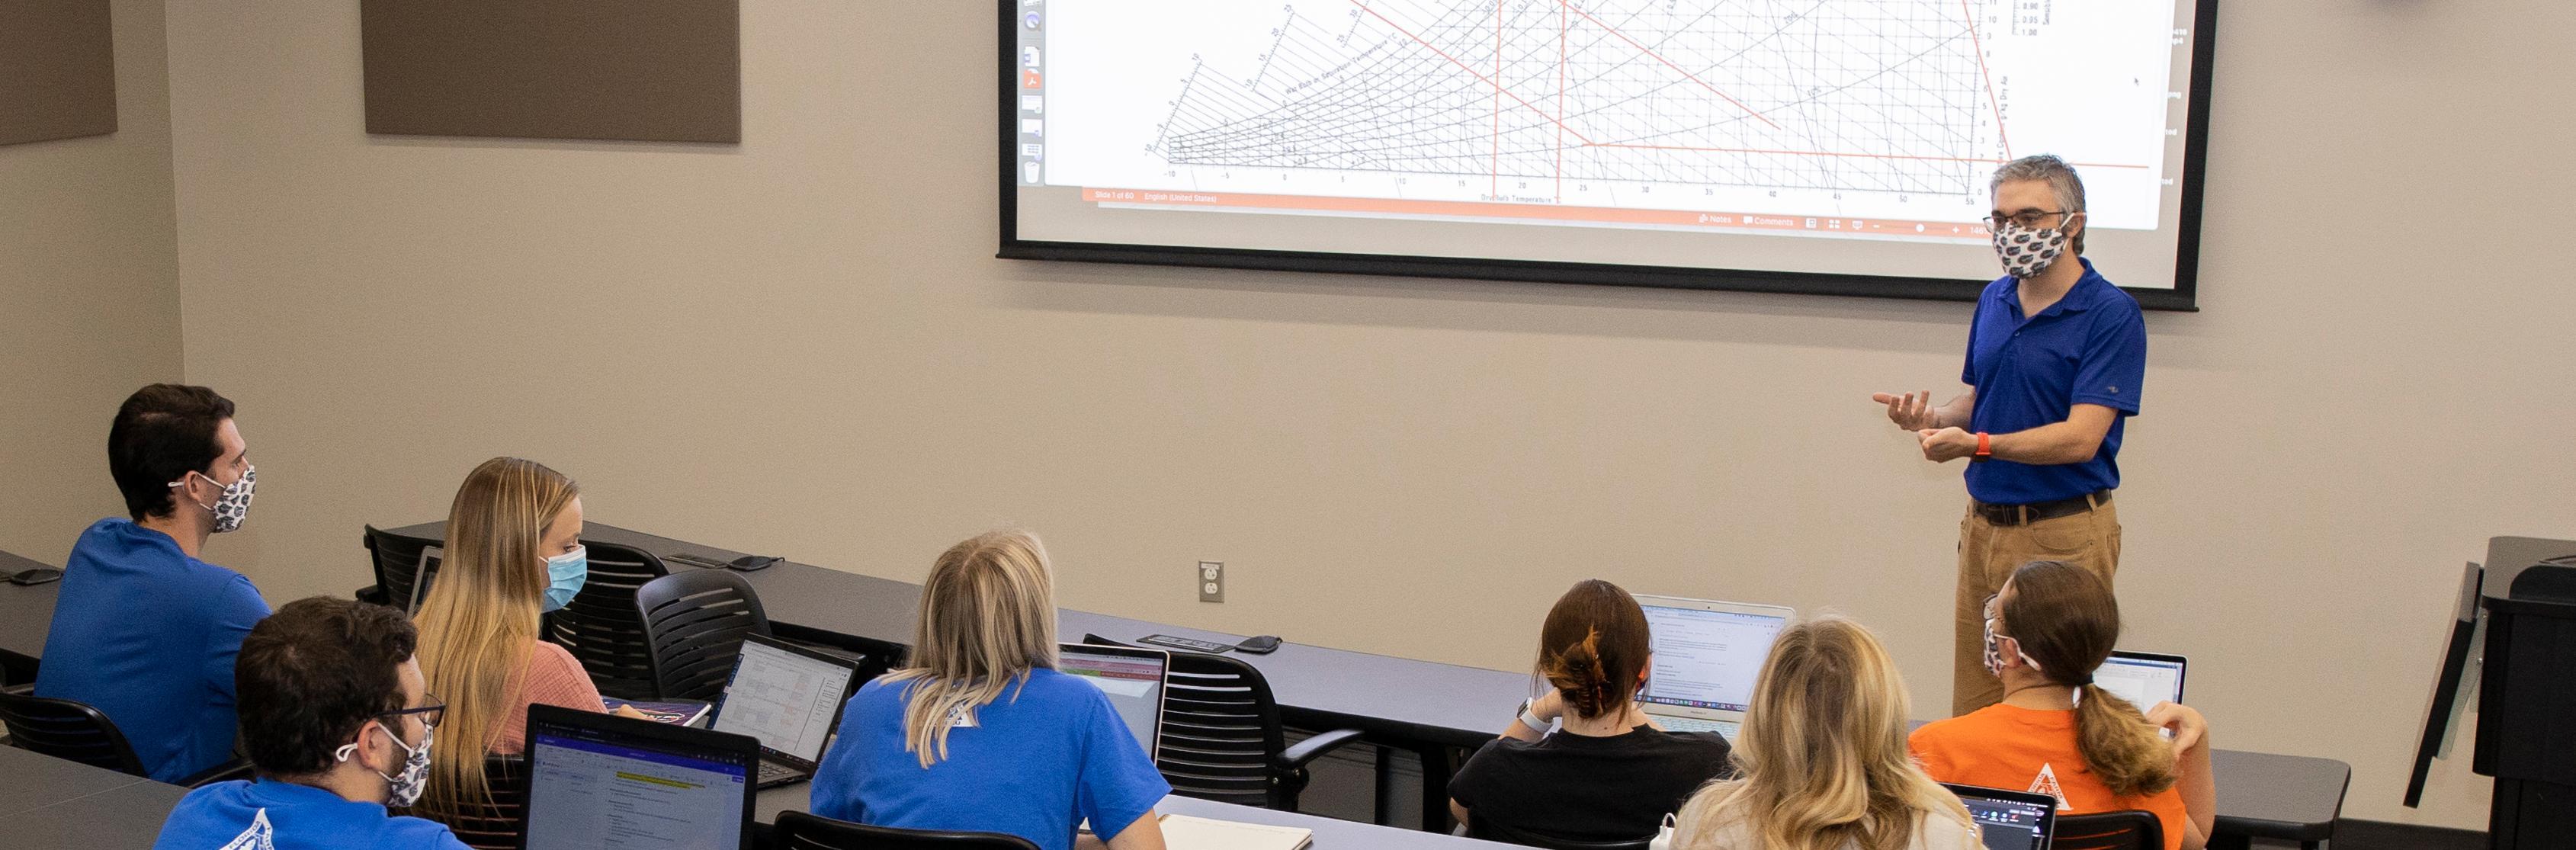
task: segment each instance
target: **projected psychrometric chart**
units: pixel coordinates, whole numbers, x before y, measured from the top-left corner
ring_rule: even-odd
[[[1776,20],[1724,5],[1683,16],[1668,10],[1627,16],[1623,27],[1607,27],[1594,14],[1557,3],[1504,4],[1497,22],[1485,20],[1485,3],[1455,2],[1406,10],[1354,8],[1350,27],[1340,36],[1290,15],[1277,50],[1268,55],[1250,91],[1221,80],[1184,86],[1160,150],[1173,163],[1395,171],[1484,177],[1633,181],[1758,187],[1961,194],[1971,189],[1983,100],[1970,38],[1959,15],[1923,2],[1847,4]],[[1469,66],[1461,55],[1496,54],[1491,70]],[[1367,44],[1343,57],[1333,49],[1352,34]],[[1390,16],[1435,18],[1407,27]],[[1711,69],[1725,90],[1691,70]],[[1792,67],[1811,72],[1806,82],[1783,71]],[[1310,56],[1339,60],[1318,70]]]
[[[1614,226],[1733,226],[1850,235],[1982,239],[1988,176],[1997,164],[2022,152],[2011,130],[2027,126],[2095,183],[2096,226],[2154,229],[2159,212],[2171,50],[2104,50],[2101,38],[2117,34],[2137,43],[2139,28],[2090,19],[2074,3],[2003,0],[1389,0],[1202,2],[1195,22],[1233,20],[1235,27],[1176,24],[1169,6],[1055,0],[1054,68],[1045,107],[1059,132],[1048,140],[1050,184],[1094,186],[1087,197],[1104,205],[1225,207],[1310,214],[1490,218]],[[2095,79],[2117,79],[2125,90],[2072,117],[2049,100],[2065,89],[2016,79],[2080,57]],[[1061,29],[1140,35],[1122,43],[1124,74],[1063,73],[1066,61],[1105,64]],[[2170,3],[2145,17],[2160,48]],[[1095,115],[1119,115],[1120,127],[1083,122]],[[2122,97],[2143,108],[2102,110]]]

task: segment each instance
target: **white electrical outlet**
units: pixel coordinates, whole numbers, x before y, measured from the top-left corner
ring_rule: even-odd
[[[1223,563],[1215,561],[1199,561],[1197,567],[1196,582],[1198,586],[1200,601],[1220,603],[1224,601]]]

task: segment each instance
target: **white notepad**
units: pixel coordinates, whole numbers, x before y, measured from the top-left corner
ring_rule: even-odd
[[[1160,820],[1166,844],[1172,850],[1305,850],[1312,845],[1312,831],[1308,829],[1234,822],[1173,814],[1164,816]]]

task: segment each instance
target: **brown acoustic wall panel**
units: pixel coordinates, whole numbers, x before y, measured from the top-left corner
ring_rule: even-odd
[[[112,32],[108,0],[0,0],[0,145],[105,134],[117,130]]]
[[[717,142],[740,142],[740,52],[738,0],[361,0],[366,126],[369,133],[534,138]]]

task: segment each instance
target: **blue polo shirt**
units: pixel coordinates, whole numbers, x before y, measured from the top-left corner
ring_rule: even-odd
[[[2127,417],[2138,413],[2148,343],[2141,310],[2134,299],[2098,274],[2090,261],[2079,258],[2085,273],[2063,298],[2034,316],[2023,315],[2015,277],[2003,277],[1985,288],[1972,321],[1962,380],[1976,389],[1970,431],[1997,434],[2012,433],[2066,421],[2074,404],[2099,404],[2119,412],[2093,459],[2076,464],[2032,465],[1997,459],[1968,463],[1965,474],[1969,495],[1983,503],[2013,505],[2065,499],[2119,486],[2117,459]]]
[[[185,555],[170,536],[121,517],[100,520],[81,535],[67,562],[36,683],[37,696],[78,701],[100,710],[118,727],[151,778],[169,783],[221,764],[231,757],[236,727],[234,662],[245,635],[271,611],[244,575]]]
[[[219,850],[238,847],[265,850],[323,850],[327,848],[374,848],[378,850],[466,850],[447,826],[420,818],[390,816],[384,804],[347,800],[328,790],[274,780],[236,781],[211,784],[188,793],[171,812],[154,846],[155,850]]]
[[[847,702],[838,735],[820,765],[811,787],[811,811],[826,817],[898,828],[1002,832],[1025,838],[1044,850],[1071,850],[1078,823],[1086,820],[1104,842],[1150,811],[1171,789],[1101,689],[1075,676],[1040,668],[972,713],[971,724],[949,730],[946,759],[923,769],[915,753],[907,751],[904,720],[911,684],[872,680]]]

